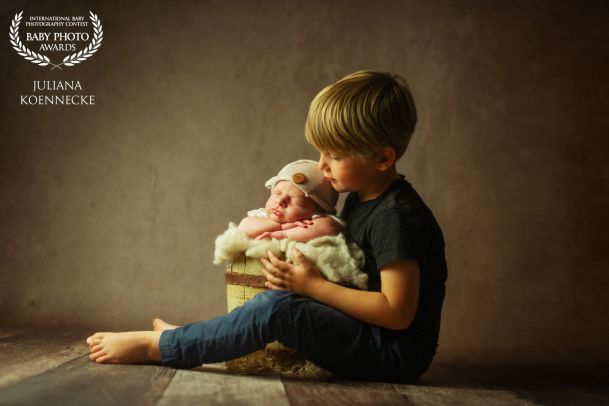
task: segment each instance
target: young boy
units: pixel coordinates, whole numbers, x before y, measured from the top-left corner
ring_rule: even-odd
[[[299,351],[316,364],[345,378],[399,382],[413,382],[429,368],[438,344],[441,313],[447,275],[443,235],[432,213],[404,176],[397,173],[395,163],[405,152],[417,120],[416,109],[407,85],[401,78],[374,71],[358,71],[323,89],[312,101],[305,127],[306,139],[321,152],[319,166],[337,192],[349,192],[341,216],[347,223],[348,234],[366,253],[365,271],[369,276],[369,291],[350,289],[325,280],[304,256],[297,256],[295,265],[280,261],[269,252],[269,260],[262,260],[269,290],[259,294],[230,313],[205,322],[198,322],[179,327],[155,319],[153,332],[97,333],[87,339],[91,349],[91,359],[100,362],[129,363],[159,360],[165,365],[184,368],[231,359],[256,351],[275,340]]]

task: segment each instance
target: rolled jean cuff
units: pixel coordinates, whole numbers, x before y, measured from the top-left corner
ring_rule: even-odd
[[[175,367],[179,367],[180,361],[180,355],[179,351],[174,344],[175,340],[175,330],[164,330],[161,334],[159,341],[160,360],[163,365],[168,366]]]

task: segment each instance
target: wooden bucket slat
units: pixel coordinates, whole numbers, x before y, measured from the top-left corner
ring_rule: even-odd
[[[266,279],[261,271],[262,265],[259,259],[242,256],[235,259],[233,263],[226,267],[225,277],[227,293],[227,307],[229,312],[251,299],[257,294],[269,290],[263,286]],[[257,373],[265,369],[262,364],[275,364],[274,360],[278,361],[287,357],[287,366],[292,361],[294,366],[302,366],[295,375],[327,376],[328,372],[307,361],[295,351],[285,347],[280,343],[276,341],[270,344],[264,349],[234,360],[225,362],[227,369],[240,373],[247,372],[242,365],[250,365],[258,369]],[[267,372],[277,372],[271,370]]]

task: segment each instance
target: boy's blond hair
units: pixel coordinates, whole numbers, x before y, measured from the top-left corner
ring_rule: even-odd
[[[368,70],[362,70],[346,76],[335,83],[324,88],[311,102],[305,126],[305,136],[308,142],[320,150],[346,153],[360,158],[373,157],[383,147],[392,146],[396,152],[396,160],[400,158],[406,150],[417,121],[417,114],[415,104],[407,82],[400,76],[387,73]]]

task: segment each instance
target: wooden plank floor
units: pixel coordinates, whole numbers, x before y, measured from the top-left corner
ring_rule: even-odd
[[[177,370],[154,365],[99,365],[89,360],[84,339],[91,332],[67,331],[40,331],[0,328],[0,405],[188,405],[192,404],[265,405],[281,406],[287,405],[491,405],[609,405],[609,367],[569,369],[549,368],[480,368],[434,364],[416,385],[404,385],[379,382],[350,381],[336,378],[312,379],[285,377],[274,375],[235,375],[226,370],[222,364],[209,364],[190,370]]]

